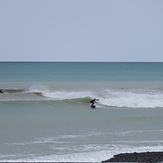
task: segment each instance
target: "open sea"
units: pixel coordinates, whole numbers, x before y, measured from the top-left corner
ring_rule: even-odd
[[[14,162],[21,161],[33,161],[78,162],[99,162],[111,158],[114,154],[130,152],[163,151],[163,63],[133,63],[83,62],[0,62],[0,90],[4,91],[0,95],[0,161],[10,161]],[[89,103],[92,98],[99,99],[95,109],[91,108]]]

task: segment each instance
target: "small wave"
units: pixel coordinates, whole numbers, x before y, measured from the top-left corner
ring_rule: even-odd
[[[7,94],[14,93],[22,93],[28,91],[26,89],[16,88],[11,89],[13,88],[6,88],[4,89],[0,89],[1,90],[6,94],[7,92]]]

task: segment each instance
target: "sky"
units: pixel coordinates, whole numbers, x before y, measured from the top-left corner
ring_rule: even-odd
[[[107,62],[163,62],[163,0],[0,0],[0,61],[71,61],[98,62],[102,61]]]

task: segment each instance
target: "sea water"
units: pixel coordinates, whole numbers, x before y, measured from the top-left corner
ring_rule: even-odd
[[[98,162],[111,158],[114,154],[130,152],[163,151],[163,63],[126,63],[88,62],[0,62],[0,88],[3,92],[0,96],[0,161],[33,161],[78,162]],[[93,97],[98,99],[95,110],[91,108],[89,102]]]

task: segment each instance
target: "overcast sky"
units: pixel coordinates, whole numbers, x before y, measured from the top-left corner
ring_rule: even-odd
[[[159,61],[163,62],[163,0],[0,0],[0,61],[109,61],[107,62],[116,61],[129,61],[138,62]]]

